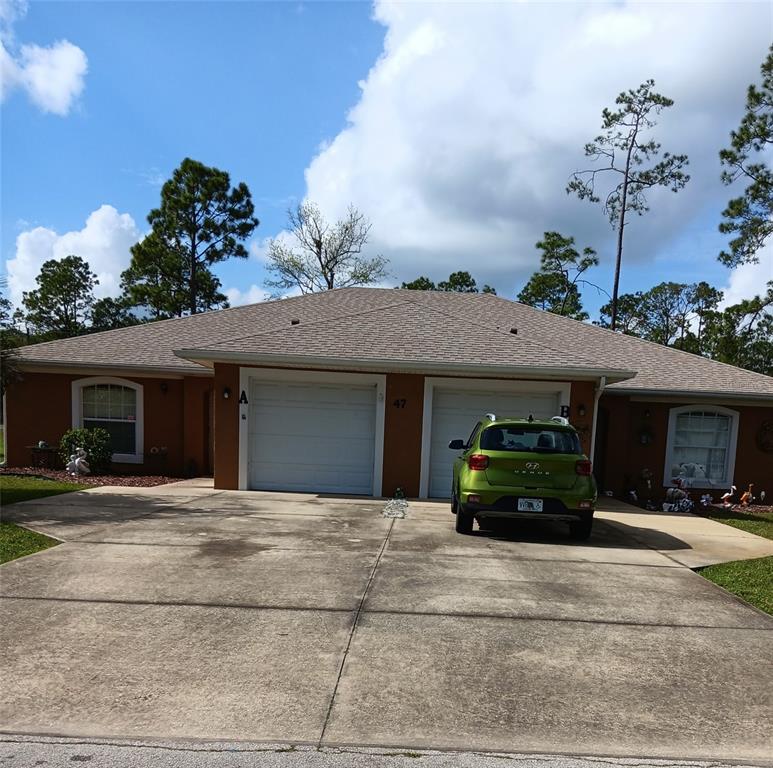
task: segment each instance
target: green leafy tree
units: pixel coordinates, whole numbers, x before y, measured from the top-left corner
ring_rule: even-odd
[[[36,280],[38,286],[35,290],[23,293],[22,303],[25,310],[25,322],[39,333],[52,338],[62,338],[78,335],[86,330],[94,302],[93,290],[98,283],[97,276],[91,270],[87,262],[75,255],[69,255],[60,260],[52,259],[44,263]]]
[[[96,301],[92,307],[90,332],[94,332],[111,330],[138,324],[141,320],[131,312],[124,299],[107,297]]]
[[[437,290],[437,285],[428,278],[424,276],[421,276],[410,282],[403,282],[400,287],[404,289],[430,291]]]
[[[250,192],[245,182],[231,188],[229,173],[186,157],[161,189],[161,207],[152,210],[147,218],[152,229],[151,234],[133,247],[130,267],[122,274],[122,284],[128,302],[133,306],[146,307],[155,318],[192,314],[225,305],[225,296],[219,292],[220,282],[212,273],[211,267],[232,257],[245,258],[249,255],[243,243],[258,225]]]
[[[0,293],[0,395],[4,394],[8,386],[20,377],[17,356],[17,348],[25,343],[25,336],[14,326],[13,312],[11,302]],[[0,278],[0,290],[6,290],[6,278]]]
[[[690,284],[663,282],[644,292],[620,295],[618,303],[618,330],[657,343],[701,354],[705,352],[706,326],[709,318],[722,298],[722,292],[715,289],[705,282]],[[611,302],[601,308],[601,326],[611,327]]]
[[[438,290],[446,292],[477,293],[478,290],[476,282],[469,272],[465,271],[458,271],[450,274],[448,280],[442,281],[438,283]]]
[[[581,253],[576,250],[573,237],[565,237],[554,231],[544,233],[544,239],[535,245],[542,251],[540,258],[540,271],[534,273],[518,295],[518,301],[553,313],[579,320],[588,320],[588,314],[583,311],[578,283],[588,283],[580,277],[590,268],[598,265],[599,261],[594,250],[586,246]]]
[[[708,313],[705,320],[704,345],[706,354],[714,359],[771,376],[773,372],[773,281],[769,281],[765,295],[742,301],[721,311],[712,311]]]
[[[748,184],[742,196],[732,199],[723,213],[723,220],[719,227],[721,232],[736,235],[729,243],[729,251],[722,251],[718,257],[721,262],[730,267],[745,263],[758,263],[757,253],[773,232],[773,171],[764,157],[773,143],[773,45],[767,56],[761,67],[762,81],[760,86],[750,85],[747,92],[746,112],[737,131],[731,132],[731,147],[720,152],[720,160],[724,167],[721,180],[728,186],[743,178]]]
[[[337,288],[368,285],[388,277],[388,261],[381,255],[365,257],[363,251],[369,239],[371,224],[365,216],[351,205],[345,216],[332,225],[327,221],[316,204],[306,201],[288,211],[288,239],[271,239],[268,249],[268,271],[271,277],[264,282],[278,296],[289,290],[298,289],[304,294]]]
[[[410,282],[403,282],[401,288],[413,290],[427,290],[449,292],[474,293],[482,292],[496,295],[496,290],[487,284],[478,290],[477,283],[468,271],[458,271],[450,274],[448,279],[444,281],[440,281],[437,285],[426,277],[422,276]]]
[[[648,80],[636,89],[620,93],[615,102],[619,109],[604,108],[602,115],[602,133],[585,146],[585,155],[594,162],[600,162],[600,166],[573,173],[567,186],[567,193],[574,193],[581,199],[597,203],[603,199],[596,186],[599,175],[611,175],[614,180],[611,188],[604,197],[603,209],[617,233],[615,272],[611,304],[610,327],[615,331],[617,324],[619,286],[626,220],[629,213],[643,214],[649,210],[646,194],[650,189],[662,186],[675,192],[684,187],[690,178],[683,170],[688,164],[687,156],[664,153],[661,160],[655,162],[662,145],[643,135],[657,124],[653,117],[674,104],[673,100],[656,93],[653,80]]]

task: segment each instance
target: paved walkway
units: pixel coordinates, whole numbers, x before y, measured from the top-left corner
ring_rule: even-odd
[[[65,544],[0,567],[0,642],[3,648],[0,729],[8,733],[144,739],[207,739],[304,744],[325,748],[372,745],[395,751],[430,748],[696,759],[761,761],[770,757],[773,621],[685,568],[671,554],[690,550],[687,533],[660,531],[656,549],[626,511],[603,512],[589,543],[570,543],[562,527],[518,525],[467,537],[456,535],[446,504],[411,504],[407,520],[384,520],[380,502],[366,499],[329,499],[308,495],[216,491],[196,482],[147,489],[97,489],[18,505],[9,510],[17,520],[65,539]]]
[[[687,513],[672,514],[648,511],[614,499],[602,498],[599,502],[598,518],[612,524],[670,558],[690,568],[698,568],[719,563],[762,557],[773,555],[773,541],[698,515]]]

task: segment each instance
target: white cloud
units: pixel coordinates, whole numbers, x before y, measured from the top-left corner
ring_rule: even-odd
[[[349,114],[349,126],[322,147],[306,171],[307,193],[332,220],[352,202],[373,221],[371,246],[388,257],[399,281],[424,273],[437,280],[453,269],[468,269],[480,280],[510,289],[538,264],[534,243],[550,228],[575,235],[579,244],[596,246],[607,265],[611,258],[613,233],[600,208],[564,194],[570,172],[585,166],[582,147],[599,132],[603,107],[612,105],[617,94],[653,77],[660,92],[674,99],[677,105],[662,114],[656,136],[665,150],[690,154],[692,181],[678,196],[666,191],[651,194],[652,213],[629,223],[625,257],[630,260],[648,258],[671,245],[686,223],[715,210],[716,221],[730,194],[719,182],[718,152],[741,117],[747,84],[756,80],[771,37],[767,4],[676,3],[562,4],[542,3],[377,3],[374,14],[386,27],[384,52],[361,85],[361,97]]]
[[[271,294],[253,283],[248,290],[243,291],[238,288],[234,287],[226,289],[225,293],[231,306],[238,306],[262,302],[270,298]]]
[[[100,281],[94,293],[98,298],[117,295],[120,290],[120,274],[130,263],[130,247],[140,239],[141,234],[130,214],[121,214],[111,205],[103,205],[89,215],[83,229],[59,234],[50,228],[38,227],[22,232],[17,236],[15,257],[6,263],[8,278],[10,299],[16,306],[20,305],[23,292],[35,289],[37,276],[43,263],[51,259],[60,260],[70,254],[79,256],[89,263]]]
[[[43,111],[63,116],[67,115],[83,91],[88,67],[87,57],[83,50],[65,39],[48,46],[33,44],[17,45],[12,24],[26,13],[28,3],[9,0],[0,0],[0,101],[5,99],[13,90],[19,88],[25,91],[32,102]]]
[[[746,264],[735,268],[730,274],[727,285],[723,287],[724,299],[720,305],[721,309],[734,305],[745,299],[766,294],[767,288],[767,282],[773,280],[773,242],[768,242],[757,254],[760,262],[756,264]]]

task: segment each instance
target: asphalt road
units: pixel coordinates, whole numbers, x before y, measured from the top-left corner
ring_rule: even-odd
[[[643,758],[604,758],[496,753],[413,751],[402,749],[374,749],[356,748],[336,749],[299,746],[239,743],[129,742],[122,743],[85,740],[45,739],[30,737],[0,737],[0,765],[10,768],[30,768],[37,765],[46,768],[72,768],[76,765],[104,768],[504,768],[607,768],[614,766],[640,768],[729,768],[740,764],[714,761],[677,761]],[[764,763],[745,763],[763,768]]]

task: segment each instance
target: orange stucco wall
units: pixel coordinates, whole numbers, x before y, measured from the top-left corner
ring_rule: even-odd
[[[579,433],[583,450],[586,455],[590,457],[595,389],[595,383],[587,381],[574,381],[571,385],[570,410],[569,421]],[[580,415],[581,409],[585,414]]]
[[[195,428],[202,418],[204,392],[212,386],[211,379],[195,377],[182,379],[146,378],[122,376],[143,386],[144,420],[144,464],[113,465],[116,471],[131,473],[143,472],[185,476],[193,467],[199,473],[201,458],[206,452],[205,431]],[[31,455],[28,446],[36,445],[42,440],[53,446],[58,445],[60,438],[72,426],[71,381],[88,377],[82,374],[61,374],[25,372],[22,378],[11,386],[6,393],[6,433],[8,466],[25,466],[30,464]],[[196,400],[199,408],[199,420],[194,419]],[[188,398],[187,412],[185,404],[187,394]]]
[[[650,469],[654,475],[654,487],[658,498],[662,497],[669,415],[670,408],[694,404],[689,401],[657,402],[632,401],[629,397],[620,395],[603,395],[600,402],[600,409],[606,413],[608,434],[607,439],[608,447],[603,464],[599,469],[604,488],[622,497],[631,488],[637,486],[643,468]],[[752,481],[760,491],[766,483],[771,488],[766,491],[773,494],[773,453],[766,453],[757,444],[757,434],[763,422],[773,420],[773,407],[738,405],[723,401],[722,406],[739,412],[739,426],[735,468],[735,484],[742,489]],[[643,434],[649,442],[642,442]],[[716,497],[722,494],[714,491]]]
[[[214,391],[213,397],[214,405],[214,467],[215,487],[219,489],[238,489],[239,439],[239,365],[215,364]],[[226,388],[230,391],[230,397],[226,399],[223,395]]]
[[[386,496],[393,496],[397,488],[401,488],[407,497],[417,497],[419,493],[424,389],[424,375],[390,374],[386,378],[384,442],[384,457],[382,487],[382,493]]]

